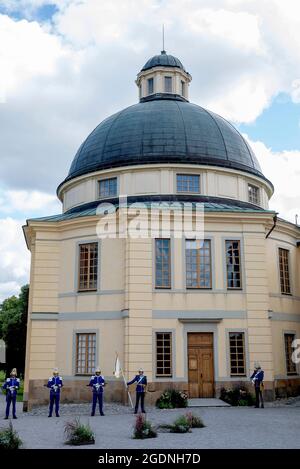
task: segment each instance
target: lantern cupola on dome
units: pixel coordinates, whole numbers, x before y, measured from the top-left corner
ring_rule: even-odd
[[[160,55],[156,55],[149,59],[138,74],[137,76],[136,83],[139,89],[139,99],[142,102],[158,98],[156,97],[169,98],[176,97],[188,102],[188,92],[189,84],[192,79],[191,75],[186,71],[180,60],[172,55],[167,54],[165,50],[162,50]]]

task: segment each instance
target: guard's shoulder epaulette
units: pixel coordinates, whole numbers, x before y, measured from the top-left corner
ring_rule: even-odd
[[[10,378],[7,378],[6,381],[9,382],[10,380]]]
[[[20,379],[18,378],[15,379],[18,381],[20,381]]]
[[[63,377],[59,376],[59,379],[62,380],[62,378]]]
[[[49,377],[48,381],[51,381],[53,378],[54,377]]]
[[[95,377],[95,375],[93,375],[92,374],[91,379],[94,379]]]

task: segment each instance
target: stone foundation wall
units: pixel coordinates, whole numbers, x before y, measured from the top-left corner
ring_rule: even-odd
[[[283,398],[299,395],[300,395],[300,378],[296,378],[298,379],[285,379],[275,380],[275,391],[276,397]]]
[[[225,389],[233,389],[237,387],[239,387],[246,388],[249,392],[253,394],[255,393],[253,384],[249,381],[239,381],[241,382],[235,381],[236,382],[228,381],[223,381],[221,382],[216,382],[215,385],[215,397],[219,397],[221,392],[221,390],[224,386]],[[273,401],[275,398],[275,391],[274,382],[270,382],[266,381],[265,383],[264,381],[264,400],[267,401]]]
[[[266,401],[271,401],[278,397],[285,397],[300,394],[300,378],[298,379],[276,380],[273,382],[265,382],[265,387],[264,396]],[[91,402],[91,390],[87,385],[87,379],[82,380],[68,380],[64,382],[64,386],[61,395],[61,403],[87,402]],[[24,410],[30,410],[33,406],[47,404],[49,403],[49,389],[44,386],[48,380],[31,380],[29,383],[29,398],[24,400]],[[146,400],[147,404],[154,405],[156,401],[165,390],[172,388],[188,393],[188,382],[149,382]],[[119,402],[128,403],[128,396],[123,381],[108,381],[105,390],[105,402]],[[231,389],[237,386],[245,387],[250,392],[254,393],[252,382],[243,382],[220,381],[215,383],[215,397],[219,397],[221,388]],[[135,386],[131,386],[130,391],[133,402],[135,399]]]

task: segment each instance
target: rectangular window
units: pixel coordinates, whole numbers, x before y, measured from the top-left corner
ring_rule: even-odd
[[[253,204],[258,205],[260,204],[260,199],[259,188],[253,185],[249,184],[248,185],[248,201]]]
[[[164,84],[165,92],[170,93],[172,93],[172,77],[166,77],[168,76],[164,77]]]
[[[171,277],[170,254],[170,239],[156,239],[155,242],[155,284],[156,288],[171,288]]]
[[[151,78],[147,80],[148,86],[148,94],[153,94],[154,90],[154,82],[153,78]]]
[[[227,289],[242,289],[241,267],[240,246],[240,240],[225,240],[226,255],[227,277]]]
[[[181,81],[181,94],[184,98],[185,96],[185,82],[183,81]]]
[[[200,177],[199,175],[187,174],[177,174],[177,192],[184,192],[199,193],[200,191]]]
[[[98,242],[94,243],[88,243],[79,245],[79,282],[78,291],[92,291],[97,290],[98,266]]]
[[[284,333],[285,347],[286,366],[287,374],[289,375],[293,375],[297,374],[296,363],[294,363],[292,359],[292,355],[294,350],[292,346],[292,344],[295,339],[295,334],[287,333],[285,335]]]
[[[160,332],[156,334],[156,377],[172,377],[172,333],[168,332]]]
[[[245,346],[244,333],[240,332],[230,332],[229,335],[230,359],[230,372],[231,376],[246,376],[245,350]]]
[[[284,294],[291,294],[290,282],[289,275],[289,251],[285,249],[279,248],[279,261],[280,281],[281,293]]]
[[[99,181],[99,196],[100,198],[111,197],[117,196],[117,177],[113,178],[103,179]]]
[[[186,240],[185,244],[186,262],[186,288],[211,288],[211,244],[210,240]]]
[[[96,350],[96,333],[77,333],[76,336],[76,371],[75,369],[76,374],[92,374],[95,368]]]

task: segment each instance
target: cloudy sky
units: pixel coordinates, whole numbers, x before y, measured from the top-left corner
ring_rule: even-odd
[[[77,148],[90,131],[106,116],[137,101],[137,90],[134,81],[136,74],[150,57],[161,51],[161,24],[165,24],[167,52],[178,56],[193,77],[190,92],[191,101],[218,113],[234,123],[249,140],[258,157],[265,174],[274,183],[276,191],[271,201],[271,208],[277,210],[282,217],[294,222],[296,213],[300,214],[300,0],[0,0],[0,300],[14,293],[28,280],[29,260],[21,228],[26,218],[60,213],[61,208],[55,197],[56,187],[65,177]]]

